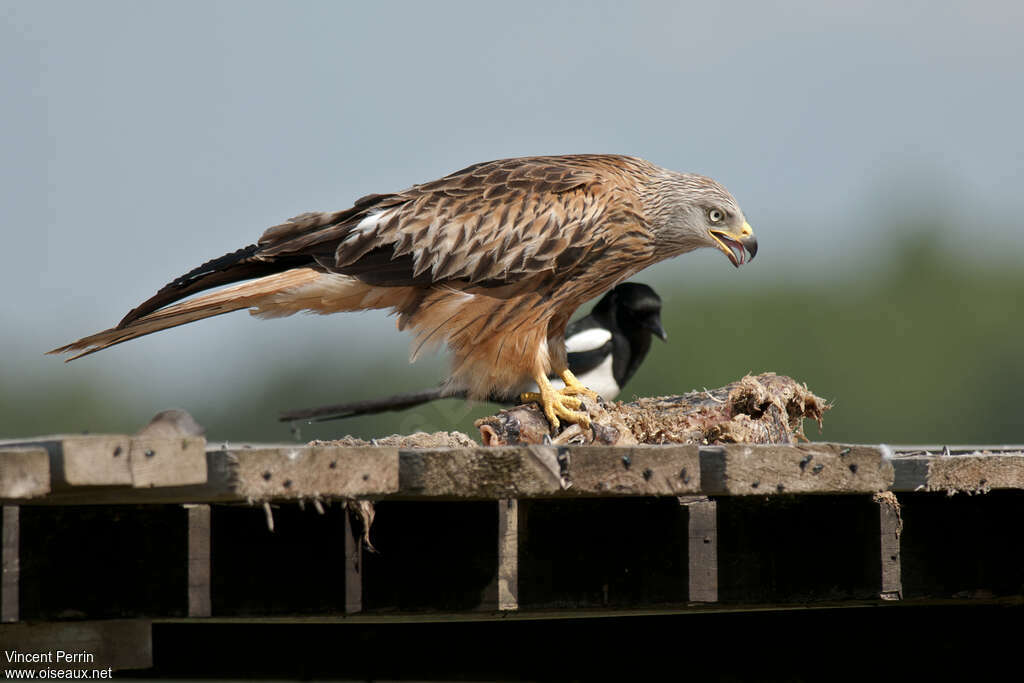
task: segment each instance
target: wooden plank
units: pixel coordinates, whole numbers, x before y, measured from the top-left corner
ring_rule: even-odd
[[[926,485],[927,490],[955,492],[984,492],[1000,489],[1024,489],[1024,455],[952,455],[931,458]]]
[[[781,493],[872,493],[890,488],[895,477],[891,459],[884,457],[880,448],[861,446],[843,446],[838,444],[812,443],[795,446],[759,446],[737,445],[702,447],[700,453],[701,491],[706,494],[749,495],[769,495]]]
[[[402,450],[401,455],[401,493],[454,498],[497,499],[566,496],[675,496],[698,491],[700,484],[698,450],[695,446],[663,446],[613,447],[593,446],[565,447],[531,445],[523,446],[451,449]]]
[[[132,476],[129,463],[130,437],[122,435],[53,435],[35,438],[0,442],[0,447],[13,446],[31,446],[45,448],[49,454],[53,486],[131,486]]]
[[[687,445],[608,447],[602,446],[577,447],[568,449],[567,478],[572,487],[568,492],[582,495],[677,496],[696,493],[700,491],[699,458],[699,447]]]
[[[205,504],[188,505],[188,616],[193,617],[212,617],[211,586],[211,515],[210,506]]]
[[[72,486],[120,485],[131,485],[132,479],[128,455],[130,451],[130,438],[119,435],[87,435],[62,438],[60,444],[62,482]]]
[[[922,490],[927,487],[929,467],[932,456],[925,457],[895,457],[891,459],[894,469],[894,479],[890,490],[897,492],[912,492]]]
[[[401,450],[389,447],[301,446],[239,446],[208,450],[201,455],[195,436],[148,442],[140,437],[75,437],[38,441],[49,453],[52,491],[14,500],[28,504],[124,504],[279,501],[325,498],[385,498],[490,500],[579,497],[717,495],[768,495],[780,493],[872,493],[882,490],[986,491],[996,489],[1024,489],[1024,455],[1006,453],[959,455],[894,455],[896,448],[815,443],[792,446],[737,445],[702,447],[681,445],[616,447],[555,445]],[[66,469],[74,461],[71,480],[92,483],[70,485]],[[89,476],[80,470],[91,460],[97,470]],[[39,473],[28,490],[42,491]],[[34,468],[42,463],[37,452]],[[25,487],[26,477],[15,477]]]
[[[190,436],[177,436],[173,437],[132,437],[130,444],[129,460],[133,487],[140,488],[179,486],[202,484],[207,482],[206,440],[202,437]]]
[[[963,492],[974,493],[1005,489],[1024,489],[1024,455],[1012,453],[972,453],[968,454],[937,454],[898,456],[892,459],[896,474],[892,490],[900,492],[925,491]],[[944,449],[950,453],[958,453],[967,450],[963,447]]]
[[[206,482],[205,438],[194,436],[160,436],[148,435],[133,437],[122,435],[54,435],[25,440],[0,442],[0,450],[5,452],[15,447],[43,449],[49,456],[54,483],[57,487],[94,486],[128,486],[145,487],[199,484]]]
[[[356,518],[358,513],[354,510],[349,509],[345,512],[343,524],[345,555],[345,614],[355,614],[363,611],[363,582],[362,578],[363,566],[363,548],[362,535],[356,527]]]
[[[682,498],[680,503],[685,506],[688,512],[688,568],[689,584],[688,593],[690,602],[718,602],[717,502],[704,497],[695,497],[690,499]]]
[[[46,668],[88,670],[103,670],[109,678],[109,670],[134,670],[151,668],[153,664],[151,625],[150,620],[100,620],[94,621],[38,622],[0,625],[0,637],[4,650],[25,653],[55,653],[58,649],[70,653],[89,653],[93,661],[86,663],[63,664],[56,661],[33,664],[23,664],[25,668]],[[5,666],[12,666],[4,660]]]
[[[447,449],[404,450],[400,452],[400,489],[402,494],[434,497],[495,500],[529,496],[553,495],[563,490],[556,448],[541,446],[514,446]]]
[[[498,609],[504,611],[515,610],[519,609],[518,594],[518,556],[519,534],[519,504],[516,499],[498,500]]]
[[[47,450],[41,447],[33,447],[19,448],[0,448],[0,500],[16,500],[42,496],[50,492],[50,462]]]
[[[1024,445],[937,445],[891,445],[887,446],[896,457],[922,455],[1024,455]]]
[[[397,492],[399,482],[398,450],[394,448],[362,447],[297,446],[292,447],[227,450],[231,490],[235,496],[255,500],[337,497],[350,498],[376,496]]]
[[[152,486],[139,488],[116,486],[61,487],[42,497],[31,499],[32,504],[134,504],[248,502],[270,500],[290,501],[309,499],[379,497],[398,492],[398,452],[395,448],[292,446],[234,447],[207,450],[204,457],[206,474],[204,483],[178,486]]]
[[[881,579],[879,597],[885,600],[902,600],[901,546],[900,542],[903,526],[900,504],[893,492],[875,493],[874,499],[879,505]]]
[[[4,505],[2,509],[2,545],[0,551],[0,622],[17,622],[20,617],[19,613],[20,585],[20,510],[18,506]]]

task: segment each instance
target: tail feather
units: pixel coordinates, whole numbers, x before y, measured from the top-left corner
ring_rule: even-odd
[[[113,328],[99,332],[48,352],[52,354],[81,352],[67,360],[74,360],[117,344],[180,325],[246,308],[259,308],[287,290],[311,284],[321,277],[321,273],[311,268],[296,268],[239,284],[159,309]]]
[[[134,308],[122,319],[117,327],[125,327],[137,320],[147,316],[163,307],[197,293],[220,286],[270,275],[308,264],[311,260],[307,257],[280,257],[270,261],[255,256],[258,249],[258,245],[251,245],[206,262],[172,281],[163,287],[154,295]]]

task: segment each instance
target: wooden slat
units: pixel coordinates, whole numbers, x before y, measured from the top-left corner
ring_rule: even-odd
[[[519,534],[519,503],[516,499],[498,500],[498,610],[517,610],[519,606],[518,597],[518,556]]]
[[[925,489],[927,487],[929,467],[932,456],[923,457],[896,457],[891,459],[894,469],[894,480],[890,490],[898,492],[911,492]]]
[[[20,563],[20,510],[18,506],[4,505],[2,509],[2,533],[0,533],[0,580],[0,622],[17,622],[19,617]]]
[[[1024,455],[1024,445],[977,445],[941,445],[933,444],[931,445],[890,445],[886,446],[895,456],[936,455]]]
[[[50,460],[47,450],[41,447],[10,448],[0,448],[0,500],[18,500],[42,496],[50,492]]]
[[[954,455],[931,458],[926,486],[927,490],[981,492],[1002,489],[1024,489],[1024,455]]]
[[[351,498],[382,495],[398,491],[399,478],[398,450],[393,448],[373,447],[351,447],[347,448],[314,446],[232,450],[227,452],[228,475],[234,495],[253,500],[318,498],[323,496]]]
[[[734,445],[702,448],[700,456],[701,492],[705,494],[748,495],[771,495],[781,493],[872,493],[887,489],[892,485],[894,477],[893,465],[879,448],[820,443],[812,443],[795,446],[762,446]]]
[[[211,506],[204,504],[188,506],[188,613],[190,617],[212,617],[211,584]]]
[[[363,566],[363,551],[362,534],[357,531],[356,511],[349,509],[344,513],[343,530],[345,555],[345,614],[356,614],[363,611],[363,582],[362,578]]]
[[[901,546],[900,542],[903,526],[900,504],[893,492],[884,492],[873,496],[879,507],[880,535],[880,556],[881,568],[880,597],[885,600],[898,600],[902,598]]]
[[[50,458],[52,482],[54,486],[131,486],[132,480],[129,459],[130,437],[123,435],[54,435],[28,439],[5,441],[0,442],[0,447],[14,446],[46,448]]]
[[[696,497],[692,499],[680,499],[688,512],[688,568],[689,584],[688,593],[690,602],[718,602],[718,571],[717,506],[715,501],[702,497]]]
[[[205,483],[207,474],[205,438],[192,436],[168,437],[110,435],[56,435],[27,440],[0,442],[0,450],[5,451],[17,447],[44,450],[48,455],[54,488],[79,487],[134,486],[141,488],[190,485]]]
[[[153,666],[151,621],[145,620],[102,620],[98,621],[80,621],[21,623],[0,625],[0,640],[4,650],[28,653],[47,653],[61,650],[71,653],[87,653],[93,656],[92,663],[61,666],[56,662],[25,665],[25,668],[69,669],[88,670],[96,669],[105,670],[147,669]],[[4,666],[9,666],[4,660]]]
[[[995,489],[1024,489],[1024,456],[1006,451],[988,454],[940,455],[905,455],[893,448],[815,443],[787,446],[737,445],[702,447],[680,445],[619,447],[529,446],[402,450],[387,447],[301,446],[234,446],[200,452],[201,438],[187,437],[150,441],[150,437],[74,436],[41,438],[35,442],[31,474],[15,474],[6,466],[0,476],[0,492],[13,490],[26,498],[0,498],[27,504],[123,504],[278,501],[324,498],[382,498],[490,500],[573,497],[872,493],[882,490],[985,491]],[[44,494],[43,462],[40,447],[48,452],[52,490]],[[11,442],[0,443],[0,457],[14,446]]]
[[[898,456],[892,459],[896,474],[892,490],[900,492],[910,492],[914,491],[981,492],[1003,489],[1024,489],[1024,455],[1005,453],[972,453],[952,455],[937,454],[906,456]]]
[[[204,456],[205,483],[176,486],[152,486],[137,488],[122,486],[61,487],[42,497],[31,499],[31,503],[68,505],[79,504],[134,504],[248,502],[268,500],[288,501],[330,498],[379,497],[398,492],[398,452],[392,448],[353,448],[341,447],[274,446],[207,450]],[[180,448],[181,438],[176,441]]]
[[[61,455],[61,483],[73,486],[125,485],[132,485],[132,478],[129,459],[130,447],[130,438],[118,435],[87,435],[61,438],[59,448]]]
[[[406,450],[401,452],[401,493],[453,498],[486,499],[496,500],[522,496],[553,495],[563,490],[556,448],[539,446],[514,447]]]
[[[699,450],[698,446],[673,445],[667,446],[611,447],[593,446],[568,449],[567,476],[571,486],[569,493],[584,495],[677,496],[698,493],[700,489],[699,462]]]
[[[406,450],[401,452],[401,492],[439,497],[493,499],[589,495],[594,496],[674,496],[698,492],[700,483],[698,449],[693,446],[604,447],[600,446],[575,447],[535,446],[483,448]]]
[[[204,437],[186,436],[177,437],[135,437],[131,438],[129,459],[133,487],[140,488],[179,486],[202,484],[207,481],[206,443]]]

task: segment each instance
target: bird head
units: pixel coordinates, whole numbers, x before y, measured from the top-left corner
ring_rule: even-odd
[[[614,289],[617,323],[623,331],[642,330],[659,337],[662,341],[667,341],[667,334],[662,324],[660,316],[662,305],[660,297],[652,288],[644,284],[627,282],[619,285]]]
[[[700,175],[668,172],[657,182],[652,224],[658,243],[673,256],[704,247],[714,247],[723,252],[736,267],[754,259],[758,249],[757,240],[738,203],[724,187],[712,179]],[[648,194],[648,205],[652,202]]]

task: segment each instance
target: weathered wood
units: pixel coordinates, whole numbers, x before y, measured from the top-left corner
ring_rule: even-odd
[[[349,498],[381,495],[397,492],[399,480],[398,450],[393,448],[312,446],[229,450],[225,461],[233,494],[254,500],[318,498],[324,496]]]
[[[20,569],[20,510],[18,506],[4,505],[2,509],[2,533],[0,533],[0,622],[17,622],[20,617],[19,611]]]
[[[0,442],[0,448],[9,446],[40,447],[47,450],[51,464],[51,478],[54,488],[61,486],[129,486],[133,483],[129,460],[130,442],[131,437],[124,435],[54,435],[35,438]]]
[[[28,440],[0,442],[0,448],[5,453],[13,448],[43,450],[48,454],[50,475],[47,481],[56,490],[79,487],[135,486],[140,488],[202,484],[206,481],[205,441],[202,437],[188,436],[146,436],[132,437],[124,435],[57,435]],[[25,476],[20,476],[18,480],[24,482]]]
[[[1024,455],[951,455],[932,458],[929,463],[925,489],[931,491],[966,492],[984,492],[1001,489],[1024,489]]]
[[[970,492],[1024,488],[1024,455],[1019,450],[950,455],[931,453],[908,455],[887,446],[847,446],[823,443],[792,445],[733,444],[701,447],[681,444],[617,446],[529,445],[499,447],[428,447],[324,445],[237,446],[206,450],[199,468],[199,441],[194,436],[152,441],[138,437],[86,439],[71,436],[67,441],[41,440],[35,447],[5,446],[0,452],[0,492],[7,491],[5,500],[22,504],[113,504],[200,503],[403,497],[410,498],[487,499],[599,496],[765,495],[780,493],[873,493],[880,490]],[[79,480],[122,482],[117,485],[68,485],[63,476],[64,452],[78,450],[78,465],[92,457],[101,474]],[[109,452],[114,443],[127,443],[128,454]],[[129,479],[124,479],[110,461],[123,461]],[[47,466],[54,485],[44,493]],[[199,480],[203,483],[174,485],[170,483]]]
[[[136,488],[120,486],[65,487],[54,490],[48,495],[30,501],[41,504],[132,504],[249,502],[267,500],[301,500],[330,498],[377,497],[394,493],[398,490],[398,450],[382,448],[286,446],[254,446],[208,449],[204,455],[206,475],[204,484]]]
[[[507,498],[573,496],[658,495],[673,496],[698,492],[700,483],[698,449],[692,446],[646,447],[565,447],[529,445],[531,446],[445,450],[401,451],[401,494],[406,495],[425,495],[441,497],[496,499]]]
[[[202,484],[207,481],[206,442],[203,437],[178,436],[180,437],[135,437],[131,439],[129,459],[133,486],[138,488],[180,486]]]
[[[563,449],[563,458],[566,462],[566,477],[571,486],[570,492],[574,491],[578,494],[614,495],[676,496],[700,492],[699,451],[698,446],[671,445],[664,446],[606,447],[597,446]]]
[[[878,448],[861,446],[843,446],[835,444],[813,443],[792,447],[750,446],[738,445],[703,448],[700,455],[701,491],[706,494],[729,495],[769,495],[779,493],[872,493],[890,488],[894,478],[892,462]]]
[[[92,670],[134,670],[151,668],[153,664],[151,622],[147,620],[100,620],[94,621],[36,622],[0,625],[0,639],[4,650],[26,653],[48,653],[60,650],[71,653],[87,653],[93,656],[93,662],[62,665],[56,661],[22,665],[26,668],[42,668]]]
[[[925,489],[927,485],[930,461],[933,456],[926,456],[922,457],[897,457],[891,459],[894,470],[894,480],[890,489],[897,492],[911,492]]]
[[[688,554],[689,602],[718,602],[717,503],[701,496],[693,499],[680,499],[688,512]]]
[[[1024,489],[1024,446],[1017,445],[995,446],[961,445],[957,446],[882,446],[881,448],[891,454],[895,472],[892,491],[903,492],[924,491],[967,492],[971,493],[1002,489]]]
[[[902,583],[900,538],[902,534],[903,524],[899,501],[892,492],[875,493],[874,499],[879,505],[881,580],[879,597],[885,600],[902,600]]]
[[[42,496],[50,492],[50,464],[48,452],[42,447],[19,448],[0,448],[0,500],[17,500]]]
[[[188,505],[188,616],[193,617],[212,617],[211,586],[211,515],[210,506],[205,504]]]
[[[516,499],[498,500],[498,609],[504,611],[515,610],[519,609],[518,594],[518,583],[519,503]]]
[[[345,556],[345,614],[356,614],[363,611],[363,543],[362,522],[356,519],[361,516],[355,510],[350,509],[345,512],[343,520],[343,529]]]
[[[523,447],[409,450],[401,452],[400,492],[404,495],[427,495],[440,497],[498,499],[555,494],[563,490],[556,449],[552,447]]]

